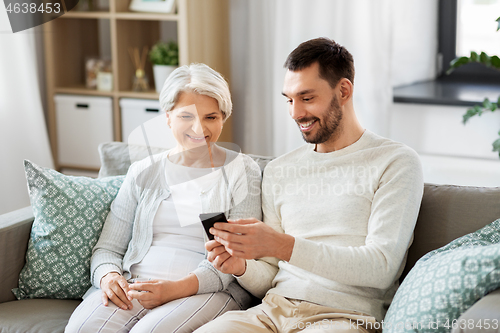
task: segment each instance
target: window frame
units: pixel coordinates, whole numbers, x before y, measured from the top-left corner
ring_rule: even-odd
[[[456,56],[456,41],[458,6],[458,0],[439,0],[439,4],[438,15],[439,19],[438,24],[438,63],[440,63],[440,69],[438,75],[438,79],[443,81],[466,82],[491,83],[500,83],[500,71],[485,67],[484,65],[477,63],[471,63],[456,69],[449,75],[445,74],[448,68],[450,63]],[[477,52],[479,50],[470,50]],[[500,39],[500,31],[499,36]]]

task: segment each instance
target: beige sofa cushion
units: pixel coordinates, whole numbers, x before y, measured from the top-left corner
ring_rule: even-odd
[[[496,333],[500,332],[500,289],[495,290],[497,291],[492,292],[484,297],[476,303],[458,319],[458,324],[452,329],[451,333]],[[475,325],[465,325],[462,323],[475,323]],[[487,322],[490,325],[486,325]]]
[[[26,300],[14,301],[0,304],[0,332],[5,333],[62,333],[72,313],[81,301],[71,300],[37,299]]]
[[[409,251],[406,265],[403,275],[404,277],[418,259],[428,252],[443,246],[457,238],[477,230],[492,222],[500,217],[500,187],[472,187],[449,185],[441,185],[425,184],[423,198],[415,230],[413,243]]]
[[[150,147],[139,145],[129,144],[121,142],[108,142],[106,143],[102,143],[98,148],[101,164],[101,168],[99,172],[99,178],[111,176],[124,175],[126,174],[131,164],[152,155],[161,153],[167,150],[166,148]],[[247,154],[259,165],[262,171],[265,167],[274,157]]]
[[[132,163],[143,159],[151,155],[157,154],[166,151],[166,148],[149,147],[138,145],[131,145],[121,142],[107,142],[99,145],[98,149],[100,157],[101,165],[98,177],[101,178],[110,176],[125,175]]]
[[[31,207],[27,207],[22,209],[6,214],[0,216],[0,279],[2,286],[0,289],[0,303],[11,301],[16,299],[10,289],[18,287],[19,274],[24,265],[27,246],[34,217],[33,212]]]

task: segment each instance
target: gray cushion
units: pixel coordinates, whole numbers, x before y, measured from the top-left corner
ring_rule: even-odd
[[[476,303],[467,311],[460,316],[457,322],[457,327],[453,328],[451,332],[454,333],[500,333],[500,288],[484,297]],[[463,323],[473,323],[476,325],[471,325],[469,326]],[[489,328],[485,328],[485,323],[489,323]],[[478,324],[482,324],[480,328]]]
[[[99,178],[111,176],[124,175],[126,174],[128,169],[132,163],[143,159],[150,155],[161,153],[167,150],[166,148],[150,147],[139,145],[129,144],[121,142],[108,142],[100,145],[98,149],[101,162],[101,168],[99,172]],[[267,164],[274,158],[272,157],[248,154],[250,157],[255,160],[261,169],[262,171]]]
[[[500,287],[500,218],[479,230],[461,237],[442,247],[427,254],[419,260],[408,274],[399,288],[384,319],[386,326],[383,333],[420,332],[448,332],[462,314],[488,293]],[[410,323],[420,323],[421,325],[406,325]]]
[[[111,177],[96,179],[63,175],[54,170],[38,166],[25,159],[25,167],[30,199],[35,217],[33,224],[26,254],[26,263],[19,276],[19,287],[12,290],[18,299],[39,298],[80,299],[90,287],[90,261],[93,248],[97,242],[112,202],[117,194],[125,176]]]
[[[274,157],[269,156],[265,156],[250,154],[247,155],[252,158],[259,166],[262,172],[268,163],[274,159]]]
[[[0,332],[5,333],[54,333],[63,332],[72,313],[81,301],[71,300],[37,299],[14,301],[0,304]]]
[[[464,235],[475,231],[500,218],[500,187],[477,187],[425,184],[423,198],[415,230],[413,243],[409,251],[406,266],[402,277],[412,268],[418,259],[427,253],[443,246],[455,239]]]
[[[18,286],[19,274],[24,265],[27,246],[34,217],[31,206],[6,214],[0,216],[0,279],[1,283],[0,292],[0,303],[15,300],[14,294],[10,290]]]
[[[100,178],[112,176],[123,175],[127,173],[128,169],[132,163],[143,159],[150,155],[158,154],[167,150],[165,148],[149,147],[138,145],[129,144],[121,142],[109,142],[100,144],[98,148],[101,162],[101,168],[98,177]]]

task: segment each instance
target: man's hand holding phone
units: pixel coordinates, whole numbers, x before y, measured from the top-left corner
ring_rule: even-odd
[[[224,246],[226,250],[231,256],[246,259],[259,259],[265,257],[274,257],[285,261],[289,261],[294,247],[295,239],[293,236],[275,230],[268,225],[254,218],[244,219],[232,220],[227,223],[215,223],[213,228],[209,231],[214,235],[214,239],[219,243]]]

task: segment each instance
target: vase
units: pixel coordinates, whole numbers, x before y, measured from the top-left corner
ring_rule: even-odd
[[[178,66],[160,65],[153,65],[154,82],[155,84],[156,92],[160,93],[164,83],[168,77],[177,67]]]

